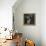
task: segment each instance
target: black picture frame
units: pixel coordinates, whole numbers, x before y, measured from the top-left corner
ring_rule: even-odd
[[[35,25],[35,13],[32,13],[28,14],[30,13],[25,13],[24,16],[24,25]]]

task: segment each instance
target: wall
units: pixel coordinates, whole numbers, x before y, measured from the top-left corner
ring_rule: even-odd
[[[0,27],[6,27],[10,29],[12,28],[12,8],[13,4],[17,1],[15,0],[0,0]]]
[[[41,36],[42,46],[46,46],[46,0],[42,0],[41,3],[42,4],[41,7],[41,16],[42,14],[41,19]]]
[[[15,23],[14,21],[15,27],[15,32],[17,29],[18,32],[22,32],[23,33],[23,37],[29,39],[36,41],[35,42],[36,46],[41,46],[41,33],[40,35],[41,31],[41,1],[39,0],[23,0],[23,2],[21,2],[21,3],[17,8],[12,11],[14,11],[14,15]],[[36,15],[35,16],[36,24],[34,25],[25,25],[23,24],[24,20],[24,13],[35,13]],[[14,6],[15,6],[15,5],[14,4]]]

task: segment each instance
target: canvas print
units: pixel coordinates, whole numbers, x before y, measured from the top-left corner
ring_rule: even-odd
[[[27,25],[35,25],[35,14],[33,13],[29,14],[24,14],[24,24]]]

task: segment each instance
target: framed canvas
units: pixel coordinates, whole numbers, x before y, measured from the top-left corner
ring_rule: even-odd
[[[35,13],[30,13],[32,14],[24,14],[24,25],[35,25]]]

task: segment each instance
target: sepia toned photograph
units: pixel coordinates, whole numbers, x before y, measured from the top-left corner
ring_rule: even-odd
[[[0,46],[46,46],[46,0],[0,0]]]

